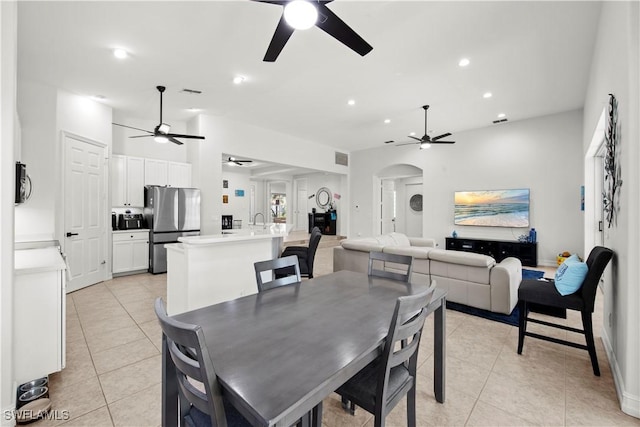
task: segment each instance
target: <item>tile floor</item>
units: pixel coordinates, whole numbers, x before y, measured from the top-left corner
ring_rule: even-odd
[[[593,376],[587,352],[527,338],[522,356],[516,354],[517,328],[448,310],[447,315],[447,357],[446,402],[439,405],[433,396],[432,355],[433,319],[428,320],[419,355],[418,401],[417,412],[419,426],[437,426],[588,425],[592,426],[619,425],[640,425],[640,420],[628,416],[620,411],[608,362],[600,338],[597,342],[602,377]],[[153,310],[153,302],[157,296],[166,296],[165,275],[140,274],[118,278],[67,295],[67,367],[61,372],[50,376],[51,394],[54,409],[68,411],[69,417],[66,421],[41,420],[32,425],[115,426],[160,426],[161,359],[160,352],[161,334]],[[354,418],[342,411],[336,394],[325,399],[323,423],[326,427],[353,426],[373,426],[373,417],[360,409]],[[330,247],[319,247],[315,268],[318,275],[332,271],[332,252]],[[404,401],[387,418],[387,426],[406,426]],[[579,317],[569,316],[568,324],[579,324]],[[595,325],[601,324],[602,314],[596,314]],[[601,313],[602,300],[596,313]]]

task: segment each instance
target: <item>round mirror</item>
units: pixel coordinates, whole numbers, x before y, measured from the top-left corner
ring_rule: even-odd
[[[421,212],[423,208],[423,199],[421,194],[414,194],[410,199],[409,204],[411,209],[416,212]]]
[[[319,207],[323,209],[327,209],[330,205],[332,200],[332,195],[329,189],[325,187],[321,187],[316,193],[316,202]]]

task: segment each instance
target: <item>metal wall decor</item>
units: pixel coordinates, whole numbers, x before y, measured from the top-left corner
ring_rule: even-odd
[[[606,151],[604,160],[605,178],[605,182],[606,188],[603,194],[604,204],[604,211],[606,216],[606,220],[609,228],[613,225],[617,225],[617,214],[619,210],[619,189],[623,182],[621,178],[621,172],[618,154],[620,140],[618,123],[617,100],[613,94],[609,94],[608,120],[605,135],[605,139]]]
[[[410,198],[409,203],[409,205],[412,210],[417,212],[421,212],[423,209],[423,199],[422,194],[415,194]]]

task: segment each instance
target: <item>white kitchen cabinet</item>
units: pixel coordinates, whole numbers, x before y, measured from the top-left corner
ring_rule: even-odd
[[[174,187],[185,188],[191,187],[192,166],[188,163],[172,162],[168,162],[168,176],[167,185]]]
[[[153,159],[145,159],[145,185],[155,185],[186,188],[191,187],[191,175],[192,169],[191,164],[187,163],[169,161]]]
[[[145,185],[155,185],[166,186],[168,182],[168,162],[164,160],[150,159],[145,159],[144,164],[144,181]]]
[[[117,207],[144,207],[144,193],[145,163],[143,158],[118,155],[113,155],[111,165],[112,197],[112,206]]]
[[[129,273],[147,271],[149,266],[149,230],[123,230],[113,232],[113,264],[112,273],[115,275],[121,275]]]
[[[13,299],[13,337],[14,380],[18,385],[62,370],[65,365],[65,338],[66,318],[65,273],[66,265],[57,247],[15,250],[15,275]]]

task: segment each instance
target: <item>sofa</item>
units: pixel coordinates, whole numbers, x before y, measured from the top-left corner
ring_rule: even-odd
[[[519,259],[510,257],[497,264],[493,257],[474,253],[439,249],[434,239],[411,237],[396,232],[374,237],[345,239],[333,249],[333,271],[348,270],[362,272],[368,272],[369,252],[375,251],[413,256],[413,270],[410,282],[428,284],[435,279],[437,287],[447,290],[447,300],[497,313],[510,314],[517,303],[518,288],[522,279],[522,266]],[[394,270],[393,265],[388,265],[384,268]]]

